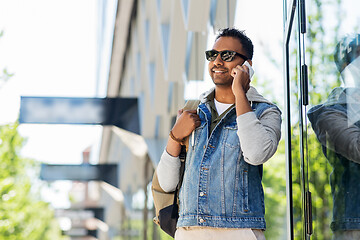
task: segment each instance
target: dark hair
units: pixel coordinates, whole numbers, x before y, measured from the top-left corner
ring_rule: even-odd
[[[342,72],[346,67],[348,65],[360,55],[360,34],[354,34],[352,35],[348,35],[341,39],[341,40],[336,46],[334,54],[334,60],[339,72]]]
[[[242,45],[242,46],[246,53],[244,54],[250,59],[252,59],[253,55],[253,48],[254,48],[251,40],[245,35],[244,31],[241,31],[235,28],[223,28],[225,29],[220,29],[215,41],[219,39],[221,37],[232,37],[238,39]]]

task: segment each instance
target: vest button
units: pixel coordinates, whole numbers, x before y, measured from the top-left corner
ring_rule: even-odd
[[[205,221],[204,219],[200,218],[199,222],[202,223],[206,222]]]
[[[204,194],[203,192],[200,192],[200,195],[201,197],[205,195]]]
[[[203,148],[206,149],[206,145],[205,144]]]

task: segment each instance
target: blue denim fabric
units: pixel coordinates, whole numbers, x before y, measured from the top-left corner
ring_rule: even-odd
[[[184,178],[180,192],[180,209],[177,227],[192,226],[204,226],[226,228],[242,228],[265,229],[266,227],[264,215],[265,211],[264,204],[264,196],[261,182],[262,178],[262,165],[256,166],[251,165],[244,161],[237,132],[236,111],[234,107],[226,114],[210,134],[211,114],[206,105],[204,103],[199,106],[199,114],[201,121],[201,125],[195,129],[194,143],[190,140],[186,163]],[[259,118],[263,111],[271,107],[277,107],[266,103],[255,103],[251,106],[255,111],[256,116]]]
[[[330,226],[333,231],[346,230],[353,230],[360,229],[360,186],[359,182],[360,176],[360,164],[354,162],[347,159],[343,156],[323,146],[322,146],[324,154],[333,168],[333,170],[330,176],[330,182],[333,198],[333,219]],[[315,106],[308,111],[308,117],[316,133],[320,131],[317,128],[319,119],[319,115],[325,111],[329,112],[334,111],[334,114],[339,111],[343,112],[347,114],[347,104],[334,104],[329,106],[319,105]],[[360,121],[354,124],[360,128]]]

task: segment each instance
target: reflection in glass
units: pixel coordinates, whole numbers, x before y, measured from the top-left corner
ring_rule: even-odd
[[[308,117],[310,121],[317,138],[321,144],[323,153],[331,165],[333,170],[329,177],[330,179],[331,191],[333,199],[333,216],[330,227],[334,234],[332,239],[360,239],[360,186],[359,182],[360,178],[360,41],[360,34],[344,37],[337,45],[335,51],[334,58],[337,68],[341,75],[344,87],[336,87],[330,92],[326,102],[312,107],[308,112]]]

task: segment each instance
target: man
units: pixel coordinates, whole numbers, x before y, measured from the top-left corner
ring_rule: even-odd
[[[176,122],[170,133],[166,148],[162,156],[157,169],[158,178],[161,188],[165,191],[169,192],[174,190],[179,180],[179,155],[183,139],[191,134],[189,141],[184,178],[179,196],[180,202],[180,208],[175,239],[265,239],[263,232],[265,228],[263,191],[261,183],[262,175],[262,166],[276,151],[281,134],[281,112],[277,107],[262,97],[250,84],[249,68],[243,64],[247,61],[251,66],[253,53],[253,45],[250,39],[241,31],[231,28],[220,30],[212,50],[206,52],[206,57],[209,62],[209,73],[216,87],[201,96],[197,111],[187,111],[179,110]]]
[[[351,240],[360,239],[360,209],[359,205],[360,197],[360,186],[358,182],[360,177],[360,68],[360,34],[345,36],[337,45],[335,51],[334,58],[337,68],[340,73],[345,87],[337,87],[332,90],[326,102],[312,107],[308,112],[308,117],[319,141],[322,145],[323,152],[331,165],[333,170],[330,176],[330,182],[333,200],[333,214],[330,226],[333,232],[333,239],[340,240]]]

